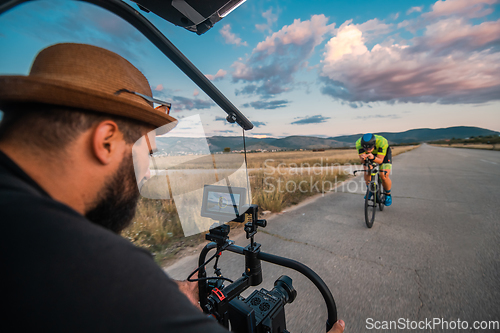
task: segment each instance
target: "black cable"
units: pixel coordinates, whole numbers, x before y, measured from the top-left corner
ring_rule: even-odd
[[[191,279],[192,276],[196,273],[203,267],[204,267],[211,261],[216,257],[217,257],[217,263],[220,256],[220,252],[221,254],[223,252],[218,249],[217,249],[216,253],[209,259],[206,261],[195,270],[188,276],[187,281],[192,282],[202,281],[212,279],[216,279],[230,281],[228,282],[233,283],[233,280],[223,277],[208,277],[195,279]]]
[[[219,254],[219,250],[217,250],[217,251],[211,258],[206,261],[195,270],[188,276],[187,281],[192,282],[194,282],[198,280],[192,280],[191,277],[196,273],[203,267],[204,267]]]
[[[220,256],[217,256],[216,259],[214,266],[214,270],[217,276],[221,276],[219,275],[220,273],[220,269],[218,267],[218,263]]]
[[[245,129],[242,129],[243,133],[244,154],[245,167],[247,184],[248,200],[248,201],[251,205],[252,199],[250,196],[250,188],[248,171],[247,158],[246,142],[245,133]]]
[[[219,280],[223,280],[227,281],[231,283],[235,282],[234,281],[228,278],[222,277],[204,277],[206,278],[201,278],[188,280],[189,282],[193,282],[209,280],[215,280],[215,279]]]

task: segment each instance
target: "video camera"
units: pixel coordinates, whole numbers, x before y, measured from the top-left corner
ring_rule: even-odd
[[[263,280],[261,260],[293,269],[308,277],[316,286],[324,297],[328,309],[327,332],[337,320],[336,307],[332,296],[327,286],[316,273],[306,266],[296,261],[262,252],[260,244],[254,242],[258,227],[267,227],[267,221],[258,218],[258,205],[242,205],[245,201],[246,189],[241,188],[211,185],[206,185],[204,189],[201,215],[219,221],[224,221],[228,215],[236,213],[237,217],[231,221],[245,223],[244,229],[250,244],[244,248],[236,245],[229,239],[230,225],[217,222],[204,237],[211,242],[204,247],[200,254],[198,268],[189,275],[188,281],[197,281],[200,295],[200,305],[205,313],[212,315],[225,327],[236,333],[259,333],[269,332],[276,333],[287,332],[284,306],[294,301],[297,296],[297,292],[294,288],[290,277],[283,275],[275,281],[273,289],[269,291],[263,288],[255,291],[245,299],[240,294],[250,287],[259,285]],[[239,279],[233,281],[223,276],[218,265],[218,260],[225,250],[245,256],[245,271]],[[216,260],[214,267],[214,277],[207,277],[205,266],[214,259]],[[215,254],[205,261],[208,251],[216,249]],[[198,279],[191,278],[198,272]],[[225,281],[231,283],[226,286]]]

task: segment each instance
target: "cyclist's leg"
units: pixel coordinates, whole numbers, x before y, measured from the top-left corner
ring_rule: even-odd
[[[391,194],[392,182],[389,176],[392,169],[392,151],[390,147],[386,156],[383,162],[380,167],[380,179],[381,179],[385,194],[386,194],[385,198],[385,202],[384,204],[389,207],[392,203],[392,196]]]
[[[392,169],[392,149],[390,146],[387,151],[387,153],[381,165],[380,166],[380,175],[383,187],[386,192],[391,191],[392,186],[392,182],[389,176]]]
[[[390,173],[393,165],[389,164],[386,163],[381,165],[380,174],[381,180],[385,191],[391,191],[392,186],[392,182],[390,178]]]

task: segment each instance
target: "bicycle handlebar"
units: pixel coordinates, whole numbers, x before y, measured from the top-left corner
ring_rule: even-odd
[[[380,165],[374,162],[373,161],[375,160],[365,159],[365,162],[362,164],[368,168],[368,169],[361,170],[357,170],[353,171],[353,174],[356,175],[356,172],[362,172],[360,171],[366,172],[371,169],[369,168],[372,167],[376,167]],[[387,174],[387,171],[385,171],[379,170],[379,172],[384,172],[384,174]]]

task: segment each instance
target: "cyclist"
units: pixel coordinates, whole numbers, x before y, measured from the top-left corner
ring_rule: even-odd
[[[389,207],[392,203],[392,197],[391,192],[392,182],[389,176],[392,166],[392,152],[387,139],[379,135],[375,135],[368,132],[356,141],[356,147],[362,164],[367,158],[380,165],[380,173],[379,173],[385,192],[385,205]],[[368,185],[370,181],[370,174],[366,172],[364,176],[365,182]],[[372,194],[373,193],[369,192],[369,200]]]

